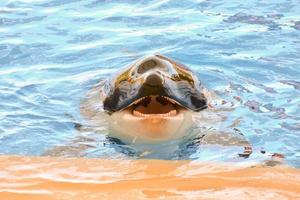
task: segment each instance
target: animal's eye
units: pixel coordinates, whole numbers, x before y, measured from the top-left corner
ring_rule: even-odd
[[[180,78],[178,74],[172,74],[171,77],[172,80],[176,81],[180,81]]]

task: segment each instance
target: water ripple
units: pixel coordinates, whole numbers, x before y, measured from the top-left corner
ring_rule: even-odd
[[[228,114],[226,124],[230,124],[237,118],[242,122],[237,126],[257,149],[262,147],[269,152],[279,152],[285,154],[288,162],[296,166],[300,166],[298,153],[299,144],[300,80],[299,64],[300,60],[300,28],[299,4],[298,0],[269,2],[252,0],[240,1],[205,1],[154,0],[150,1],[70,0],[9,0],[0,2],[0,140],[0,154],[40,155],[55,145],[64,143],[82,132],[76,128],[76,124],[84,123],[79,112],[80,101],[91,87],[100,79],[108,76],[144,54],[161,53],[182,62],[193,69],[209,89],[214,90],[228,102],[233,102],[235,110]],[[120,157],[124,156],[106,146],[87,143],[94,147],[84,152],[84,156],[103,156]],[[211,155],[211,152],[196,152],[191,158],[205,160],[209,156],[216,159],[226,156],[222,155]]]

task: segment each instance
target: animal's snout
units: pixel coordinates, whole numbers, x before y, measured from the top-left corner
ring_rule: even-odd
[[[145,83],[151,86],[159,86],[163,84],[163,79],[161,75],[156,73],[152,73],[148,75],[145,80]]]

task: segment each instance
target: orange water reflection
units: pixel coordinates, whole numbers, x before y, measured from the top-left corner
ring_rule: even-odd
[[[75,159],[41,157],[0,156],[0,200],[20,199],[25,200],[70,199],[78,199],[82,200],[93,199],[146,199],[150,198],[177,199],[229,199],[277,199],[300,199],[300,170],[283,166],[269,167],[256,166],[255,167],[231,165],[222,163],[200,163],[189,161],[132,160],[113,160],[74,158]]]

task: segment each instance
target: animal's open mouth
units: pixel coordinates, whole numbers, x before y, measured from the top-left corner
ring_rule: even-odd
[[[132,111],[132,115],[139,117],[169,117],[177,115],[182,107],[174,100],[168,97],[154,95],[156,96],[149,96],[143,97],[137,100],[129,107]]]

